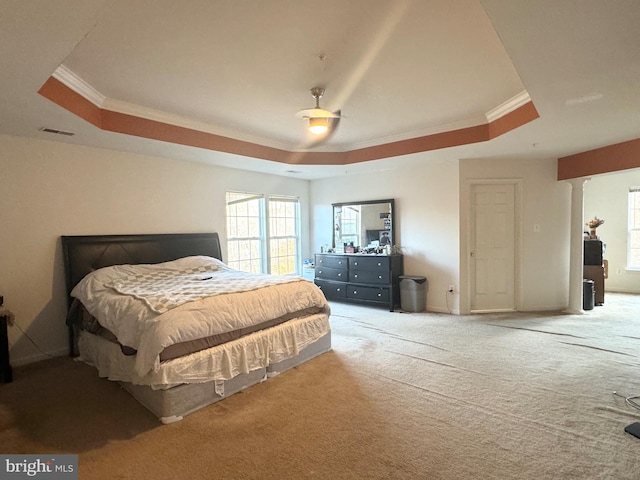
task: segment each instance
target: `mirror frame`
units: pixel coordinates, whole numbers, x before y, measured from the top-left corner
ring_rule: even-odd
[[[396,244],[395,237],[395,202],[393,198],[391,199],[384,199],[374,200],[358,201],[334,203],[332,205],[332,246],[335,250],[336,244],[335,224],[336,212],[336,207],[340,207],[358,205],[385,204],[389,204],[391,219],[391,228],[390,233],[392,246]],[[361,244],[359,247],[363,247]]]

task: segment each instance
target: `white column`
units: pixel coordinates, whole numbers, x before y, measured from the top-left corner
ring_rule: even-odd
[[[588,178],[580,178],[567,181],[571,184],[572,189],[571,194],[571,220],[570,243],[570,261],[569,284],[569,301],[567,312],[575,314],[583,313],[583,256],[584,240],[583,236],[584,228],[584,208],[583,204],[584,198],[584,185]]]

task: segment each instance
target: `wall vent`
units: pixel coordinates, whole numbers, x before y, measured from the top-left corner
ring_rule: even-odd
[[[54,129],[48,128],[43,127],[38,130],[48,133],[51,133],[60,135],[71,136],[75,135],[75,133],[58,130]]]

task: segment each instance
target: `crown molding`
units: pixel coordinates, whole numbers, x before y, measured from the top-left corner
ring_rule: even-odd
[[[532,101],[526,89],[510,99],[486,113],[485,116],[488,123],[491,123],[498,119],[499,119],[512,112],[524,105]]]
[[[379,137],[374,140],[350,144],[345,150],[354,150],[372,147],[384,144],[403,141],[422,137],[426,137],[463,129],[475,127],[479,125],[487,124],[485,116],[478,116],[473,118],[461,120],[441,125],[423,128],[382,137]]]
[[[378,138],[373,141],[354,143],[343,149],[344,151],[355,149],[366,148],[382,144],[406,140],[414,138],[434,135],[473,127],[491,123],[513,112],[531,101],[530,97],[527,91],[523,91],[485,114],[432,127],[429,127]]]
[[[64,65],[60,65],[51,76],[98,107],[102,109],[135,117],[211,134],[218,135],[264,145],[271,147],[285,150],[290,149],[290,145],[273,141],[262,137],[239,133],[235,131],[213,126],[204,122],[195,121],[186,117],[146,107],[121,100],[106,97]]]
[[[237,139],[248,142],[257,143],[271,147],[286,150],[290,148],[290,144],[279,143],[263,137],[249,135],[226,129],[202,122],[196,121],[183,116],[168,113],[163,111],[145,107],[116,99],[106,98],[104,104],[103,109],[139,118],[150,120],[157,122],[200,132]]]
[[[521,93],[486,114],[439,126],[401,133],[354,145],[343,145],[341,151],[332,145],[331,150],[320,147],[311,151],[301,146],[292,149],[290,145],[281,145],[267,139],[244,135],[240,139],[237,133],[180,116],[105,97],[66,67],[60,66],[40,89],[38,93],[103,130],[216,151],[290,164],[323,165],[344,165],[486,141],[519,127],[539,117],[538,113],[526,92]]]
[[[75,92],[83,97],[98,107],[103,109],[107,98],[65,66],[61,64],[55,70],[51,76],[55,78]]]

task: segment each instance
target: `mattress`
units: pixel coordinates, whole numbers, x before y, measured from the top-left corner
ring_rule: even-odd
[[[324,309],[317,307],[312,307],[293,312],[253,325],[202,338],[171,344],[164,348],[159,355],[160,362],[177,358],[232,341],[255,332],[279,325],[292,319],[306,317],[313,314],[322,313]],[[137,350],[120,343],[116,335],[108,329],[102,326],[98,320],[88,312],[82,303],[75,299],[67,317],[69,324],[77,325],[80,331],[84,331],[101,337],[111,342],[117,343],[122,353],[128,356],[137,354]]]

